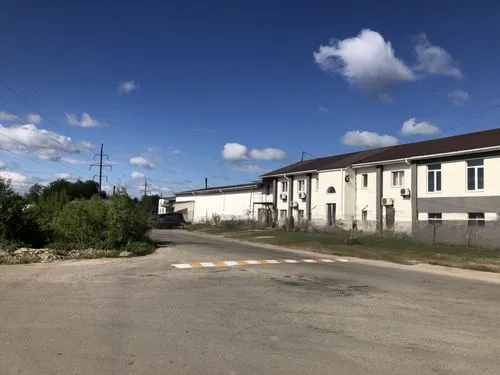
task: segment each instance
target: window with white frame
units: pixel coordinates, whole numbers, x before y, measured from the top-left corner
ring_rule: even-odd
[[[280,219],[286,219],[287,217],[287,210],[280,210],[280,216],[279,214]]]
[[[467,190],[471,191],[484,189],[484,159],[477,159],[475,160],[471,160],[467,161]]]
[[[437,163],[438,164],[431,164],[427,166],[427,191],[430,192],[440,192],[441,190],[441,174],[442,176],[441,168],[441,164]]]
[[[368,174],[362,174],[361,182],[362,188],[367,188],[368,186]]]
[[[428,213],[428,223],[431,224],[437,224],[442,222],[442,213]]]
[[[485,214],[483,213],[468,213],[468,225],[471,226],[484,226],[485,224]]]
[[[305,191],[305,180],[299,180],[297,181],[298,185],[298,192],[302,192]]]
[[[393,171],[392,174],[392,187],[403,187],[404,185],[404,171]]]
[[[298,210],[298,219],[301,220],[304,218],[304,210]]]
[[[281,184],[281,191],[286,193],[288,190],[288,182],[286,181],[282,181]]]

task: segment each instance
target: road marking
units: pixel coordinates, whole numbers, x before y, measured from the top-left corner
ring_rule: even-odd
[[[204,268],[225,267],[232,267],[242,265],[255,265],[284,264],[317,263],[347,263],[351,261],[345,258],[335,258],[333,259],[273,259],[251,260],[222,261],[188,263],[172,264],[173,267],[180,269]]]

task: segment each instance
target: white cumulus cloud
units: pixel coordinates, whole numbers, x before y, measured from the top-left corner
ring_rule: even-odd
[[[390,42],[385,40],[378,32],[367,29],[360,31],[358,36],[341,40],[334,40],[328,45],[323,45],[319,47],[318,51],[313,53],[314,59],[321,69],[330,73],[339,74],[345,78],[352,87],[358,88],[370,96],[383,100],[389,99],[390,90],[396,85],[417,79],[411,69],[401,60],[397,58]]]
[[[32,153],[43,159],[52,160],[60,160],[59,152],[78,153],[88,150],[93,146],[87,142],[75,142],[69,137],[45,129],[41,129],[31,123],[25,125],[18,125],[7,127],[0,125],[0,148],[9,152],[16,153]]]
[[[222,155],[223,159],[231,161],[240,160],[244,160],[248,159],[247,152],[247,147],[241,144],[237,143],[226,143],[224,146],[222,151]]]
[[[62,173],[57,173],[53,176],[57,179],[70,179],[71,177],[71,175],[70,174],[65,172],[60,172]]]
[[[270,160],[268,161],[282,160],[286,157],[286,153],[283,150],[275,148],[265,148],[263,149],[255,149],[251,150],[249,155],[251,159],[258,160]]]
[[[224,160],[232,161],[251,160],[269,160],[267,161],[283,160],[286,156],[285,151],[275,148],[253,149],[250,152],[246,146],[238,143],[226,143],[221,153]]]
[[[129,93],[139,88],[139,85],[133,80],[129,81],[125,81],[119,82],[118,89],[119,92],[122,93]]]
[[[67,113],[65,114],[67,119],[68,124],[72,125],[73,126],[83,128],[92,128],[104,126],[104,124],[99,122],[99,121],[91,117],[88,113],[84,112],[81,116],[80,121],[75,114],[71,113]]]
[[[376,148],[381,147],[392,146],[398,144],[399,142],[397,138],[393,136],[385,134],[386,135],[381,135],[375,132],[363,131],[356,130],[352,131],[349,131],[345,133],[341,140],[344,145],[367,148]]]
[[[7,112],[1,111],[0,112],[0,121],[11,121],[17,119],[17,116],[14,115]]]
[[[148,159],[142,156],[136,156],[138,157],[133,157],[129,159],[129,164],[132,165],[141,167],[147,169],[151,169],[155,168],[155,165]]]
[[[144,179],[145,175],[142,173],[135,171],[131,173],[130,177],[134,179]]]
[[[404,122],[401,129],[401,134],[405,136],[422,135],[431,135],[439,133],[440,129],[436,126],[429,123],[425,121],[417,122],[416,118],[410,118]]]
[[[28,181],[28,177],[17,172],[9,171],[0,171],[0,178],[1,178],[5,180],[10,180],[13,185],[18,185],[16,184],[24,183]]]
[[[37,125],[38,124],[41,122],[41,117],[39,114],[31,113],[26,116],[26,120],[28,123]]]
[[[0,169],[1,169],[5,168],[6,164],[2,161],[0,159]]]
[[[468,93],[462,90],[456,90],[449,93],[448,96],[452,101],[453,105],[460,106],[464,104],[469,101],[470,97]]]
[[[421,71],[429,74],[450,76],[457,78],[462,78],[463,74],[450,54],[446,50],[441,47],[433,45],[430,43],[425,34],[421,34],[416,38],[417,42],[415,47],[418,63],[414,68],[417,71]]]

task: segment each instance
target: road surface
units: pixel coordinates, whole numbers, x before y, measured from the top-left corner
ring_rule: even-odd
[[[416,272],[351,263],[296,263],[184,269],[173,268],[171,264],[227,261],[247,259],[298,259],[297,254],[225,242],[215,239],[196,236],[183,231],[154,231],[154,237],[167,245],[152,256],[130,259],[113,259],[0,267],[0,374],[9,374],[343,374],[500,374],[500,285]]]

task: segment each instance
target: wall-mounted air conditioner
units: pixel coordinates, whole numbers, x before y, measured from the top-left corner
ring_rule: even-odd
[[[281,193],[280,195],[280,199],[282,200],[286,200],[287,198],[287,194],[285,193]]]
[[[410,189],[406,188],[402,188],[401,190],[400,188],[400,194],[401,196],[406,197],[410,196]]]
[[[306,197],[306,193],[304,192],[299,192],[299,193],[298,195],[300,199],[305,199]]]
[[[394,201],[394,199],[392,198],[382,198],[381,200],[381,204],[384,206],[389,206],[393,205]]]
[[[293,208],[298,207],[298,202],[294,201],[291,201],[290,203],[290,207],[291,207]]]

